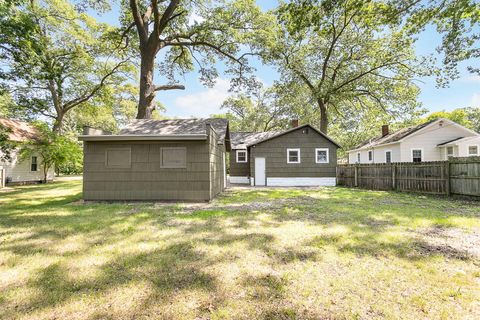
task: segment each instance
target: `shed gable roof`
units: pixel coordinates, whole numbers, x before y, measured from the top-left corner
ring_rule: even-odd
[[[260,141],[271,136],[277,135],[281,131],[271,131],[267,132],[232,132],[230,135],[231,139],[231,143],[232,149],[246,149],[250,144],[254,144],[255,142]]]

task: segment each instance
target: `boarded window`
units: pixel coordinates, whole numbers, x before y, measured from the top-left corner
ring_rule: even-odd
[[[182,147],[178,147],[174,148],[161,148],[160,150],[161,156],[160,154],[161,162],[161,168],[186,168],[186,148]]]
[[[300,149],[287,149],[287,163],[300,163]]]
[[[316,163],[328,163],[329,161],[329,152],[328,148],[317,148],[316,151]]]
[[[237,150],[236,153],[236,162],[239,163],[246,163],[247,161],[247,151],[245,150]]]
[[[472,146],[470,146],[468,147],[469,155],[478,155],[478,146],[476,145]]]
[[[412,162],[417,163],[422,162],[422,150],[420,149],[413,149],[412,152]]]
[[[38,156],[32,156],[31,161],[31,171],[36,171],[38,170],[37,157]]]
[[[131,149],[129,148],[108,148],[110,149],[106,149],[105,162],[105,166],[108,168],[130,168],[131,166]]]
[[[391,151],[386,151],[385,155],[386,161],[386,163],[391,163]]]

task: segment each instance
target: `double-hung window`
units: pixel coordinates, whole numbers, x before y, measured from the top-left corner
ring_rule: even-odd
[[[329,163],[329,149],[327,148],[316,148],[315,151],[315,159],[316,163]]]
[[[302,162],[301,161],[300,149],[287,149],[287,163],[293,164],[298,163]]]
[[[413,149],[411,150],[412,156],[412,162],[417,163],[419,163],[423,161],[423,150],[421,149]]]
[[[387,163],[391,163],[392,159],[391,160],[392,156],[392,151],[389,150],[385,152],[385,162]]]
[[[454,154],[454,150],[453,146],[448,147],[446,149],[447,153],[447,157],[452,157]]]
[[[37,156],[32,156],[31,159],[31,169],[32,173],[33,171],[37,171],[38,167],[37,158]]]
[[[469,146],[468,147],[468,152],[469,156],[474,156],[479,155],[478,145],[471,145]]]
[[[237,150],[236,153],[236,162],[239,163],[246,163],[247,161],[247,151],[245,150]]]

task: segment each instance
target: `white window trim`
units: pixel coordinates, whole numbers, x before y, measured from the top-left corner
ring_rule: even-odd
[[[416,150],[420,150],[421,152],[421,162],[422,162],[426,161],[424,159],[424,149],[422,148],[411,148],[410,157],[411,162],[413,163],[413,151]]]
[[[453,157],[455,153],[455,149],[454,146],[447,146],[445,149],[445,151],[447,158],[450,156],[452,156]],[[449,155],[448,150],[450,148],[452,148],[452,153],[453,154]]]
[[[297,164],[301,163],[301,155],[300,148],[288,148],[287,151],[287,163],[292,164]],[[297,162],[293,161],[290,161],[289,159],[289,155],[290,151],[297,151],[298,153],[298,160]]]
[[[367,158],[369,162],[374,162],[374,150],[372,149],[373,150],[368,150],[367,154]],[[372,154],[372,158],[370,160],[370,153]]]
[[[30,172],[37,172],[39,171],[38,156],[36,155],[32,155],[30,158]],[[36,159],[36,170],[32,170],[33,161],[33,157],[37,158]]]
[[[248,154],[247,150],[236,150],[236,162],[239,163],[247,163],[248,161]],[[238,155],[240,154],[238,153],[245,153],[245,161],[239,161]]]
[[[361,152],[357,152],[356,158],[357,156],[356,160],[356,163],[361,163]]]
[[[387,161],[387,153],[390,152],[390,163],[394,162],[392,160],[393,153],[392,150],[385,150],[385,163],[389,163]]]
[[[315,151],[315,162],[318,164],[328,164],[329,162],[329,149],[327,148],[316,148]],[[321,161],[323,162],[318,161],[318,151],[326,151],[326,160],[325,162]]]
[[[479,156],[480,150],[480,148],[478,144],[470,144],[472,145],[467,145],[467,150],[468,156]],[[470,154],[470,147],[477,147],[477,153],[475,154]]]

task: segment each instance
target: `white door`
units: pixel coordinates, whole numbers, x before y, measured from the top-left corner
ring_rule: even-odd
[[[261,158],[257,157],[255,159],[255,185],[260,186],[264,186],[266,185],[265,168],[265,158]]]

